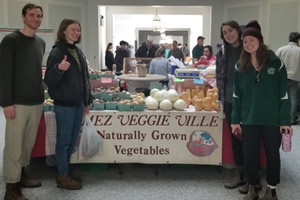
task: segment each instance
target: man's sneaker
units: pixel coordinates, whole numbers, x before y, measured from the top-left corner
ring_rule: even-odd
[[[247,194],[249,189],[249,184],[247,181],[247,183],[240,187],[238,188],[240,189],[238,189],[241,194]],[[255,185],[255,187],[257,190],[258,191],[262,190],[262,186],[260,183],[259,185]]]
[[[266,190],[265,194],[263,198],[260,200],[277,200],[278,198],[277,199],[276,189],[272,189],[269,187],[267,187]]]
[[[82,188],[82,184],[71,178],[71,176],[67,174],[63,175],[58,175],[56,179],[57,187],[58,187],[71,190],[78,190]]]
[[[256,188],[252,185],[249,185],[249,189],[247,194],[248,195],[244,196],[243,200],[257,200],[259,197],[257,193],[257,192]]]

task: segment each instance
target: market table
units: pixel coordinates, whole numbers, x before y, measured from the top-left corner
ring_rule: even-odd
[[[190,126],[188,127],[184,126],[184,131],[181,133],[186,133],[185,140],[173,143],[169,140],[160,142],[155,140],[160,145],[166,142],[171,144],[172,148],[177,148],[177,143],[178,143],[185,152],[186,156],[191,158],[188,162],[186,157],[183,161],[178,161],[175,163],[190,163],[196,160],[198,161],[196,163],[206,164],[210,163],[211,156],[217,155],[217,159],[214,164],[234,163],[231,148],[231,140],[226,121],[221,118],[218,113],[211,113],[210,118],[214,116],[218,121],[218,127],[214,127],[217,131],[211,134],[218,146],[211,155],[206,158],[198,157],[187,151],[186,146],[189,134],[196,130],[205,130],[204,121],[203,121],[201,126]],[[55,154],[56,130],[55,116],[54,112],[44,112],[42,116],[35,145],[32,152],[32,157],[43,157]],[[96,127],[104,137],[104,132],[99,125],[99,120],[107,118],[102,123],[110,124],[109,122],[113,117],[119,116],[123,116],[122,119],[129,114],[133,116],[146,114],[142,112],[126,112],[110,111],[112,112],[102,111],[100,112],[90,111],[90,117],[94,123],[98,121]],[[169,117],[170,115],[177,116],[190,116],[192,117],[197,115],[203,120],[208,120],[208,112],[195,112],[194,114],[190,115],[183,112],[167,112],[157,111],[155,112],[149,112],[150,116],[159,112],[164,115]],[[117,155],[109,160],[103,160],[100,155],[97,160],[90,160],[87,162],[99,163],[122,162],[131,163],[133,156]],[[155,163],[171,163],[167,157],[162,155],[157,158]],[[128,144],[131,145],[147,145],[140,140],[134,140]],[[261,150],[261,157],[262,165],[266,166],[266,160],[263,148]],[[109,139],[104,139],[103,147],[108,145],[112,147],[113,141]],[[115,143],[116,147],[111,148],[114,154],[117,150],[122,151],[118,146],[121,141]],[[179,155],[175,157],[179,160],[183,157],[182,152],[179,152]],[[171,132],[168,127],[163,126],[162,130],[169,130],[168,132]],[[112,125],[108,126],[102,126],[108,131]],[[189,123],[196,122],[191,117]],[[77,160],[73,158],[73,162],[83,162]],[[140,127],[139,130],[145,130],[145,127]],[[138,157],[144,157],[141,155],[135,156],[135,160]],[[145,157],[156,157],[152,155],[148,155]],[[151,130],[155,129],[155,126],[152,126]],[[130,124],[127,128],[132,127]],[[76,152],[73,156],[77,156]],[[137,127],[137,125],[133,126],[133,127]],[[152,163],[148,161],[147,163]],[[107,152],[103,152],[103,154]]]
[[[118,79],[126,81],[128,91],[132,94],[135,94],[136,92],[135,88],[149,88],[151,82],[157,82],[166,79],[166,77],[161,75],[151,74],[147,74],[146,77],[139,77],[138,74],[124,74],[120,76],[118,76]]]

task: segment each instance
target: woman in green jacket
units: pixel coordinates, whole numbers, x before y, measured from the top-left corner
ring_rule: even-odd
[[[278,57],[271,51],[267,47],[263,42],[263,38],[260,26],[256,20],[248,23],[242,36],[243,40],[243,50],[241,54],[240,60],[237,64],[234,71],[233,95],[232,128],[233,132],[237,131],[242,132],[243,140],[243,149],[249,184],[249,190],[243,200],[250,200],[258,198],[257,190],[254,186],[259,184],[260,156],[260,140],[262,140],[265,148],[267,160],[267,189],[263,199],[277,199],[276,188],[280,181],[280,159],[279,150],[281,143],[281,132],[293,134],[293,130],[290,126],[290,100],[287,91],[287,73],[284,65]]]

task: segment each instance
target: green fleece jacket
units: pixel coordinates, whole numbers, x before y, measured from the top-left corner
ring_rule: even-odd
[[[252,65],[248,71],[242,72],[238,71],[240,64],[238,60],[234,72],[233,96],[232,124],[257,125],[268,125],[277,126],[290,125],[290,114],[291,104],[287,89],[287,74],[286,69],[283,63],[272,51],[271,54],[271,62],[258,73]]]

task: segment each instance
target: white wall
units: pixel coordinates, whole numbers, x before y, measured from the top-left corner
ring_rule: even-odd
[[[300,0],[254,0],[250,1],[242,0],[224,0],[224,19],[234,19],[242,25],[246,25],[249,21],[253,19],[257,19],[261,25],[262,31],[264,37],[264,41],[272,50],[276,51],[279,47],[288,44],[288,37],[290,32],[296,31],[300,32]]]
[[[42,6],[44,13],[43,21],[40,27],[41,29],[45,28],[49,28],[54,29],[54,41],[56,38],[56,33],[59,25],[62,20],[67,17],[78,19],[81,24],[83,37],[82,38],[82,42],[80,45],[84,52],[86,52],[87,46],[87,37],[84,35],[87,34],[87,17],[86,15],[87,11],[87,7],[86,3],[82,0],[62,0],[64,1],[56,0],[34,0],[30,1],[22,0],[0,0],[0,27],[11,28],[23,28],[23,23],[21,19],[21,12],[24,5],[29,2],[32,3],[37,4]],[[45,66],[48,55],[47,53],[44,57],[43,65]],[[51,46],[55,43],[54,42],[48,42],[46,46]]]
[[[168,6],[212,6],[211,25],[211,43],[214,47],[220,40],[220,24],[226,20],[233,18],[241,24],[245,24],[252,19],[258,19],[261,25],[265,41],[274,50],[287,43],[289,31],[300,31],[300,0],[253,0],[251,1],[245,0],[159,0],[31,0],[30,2],[40,4],[44,9],[44,18],[41,28],[53,28],[56,30],[59,24],[62,19],[69,16],[77,18],[81,22],[83,35],[81,47],[94,68],[99,68],[98,27],[99,22],[98,9],[98,5],[103,6],[149,6],[153,5]],[[20,17],[23,5],[29,1],[26,0],[0,0],[0,27],[19,27],[23,25]],[[190,8],[185,11],[189,12]]]

